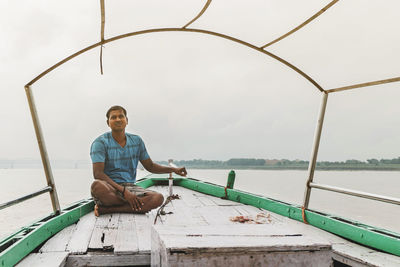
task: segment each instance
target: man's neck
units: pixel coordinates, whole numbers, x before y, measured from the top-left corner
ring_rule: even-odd
[[[126,142],[126,138],[125,131],[112,131],[112,135],[115,141],[117,141],[122,147],[125,146]]]

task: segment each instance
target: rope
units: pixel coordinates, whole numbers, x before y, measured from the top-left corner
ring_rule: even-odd
[[[163,215],[168,214],[164,212],[164,207],[174,199],[180,199],[180,196],[177,194],[169,196],[168,196],[164,203],[161,205],[157,211],[157,213],[154,220],[154,224],[156,224],[158,216],[159,216],[161,221],[161,215]],[[171,212],[167,213],[169,214],[173,213]]]
[[[305,212],[305,208],[303,205],[301,209],[302,209],[302,215],[303,223],[308,224],[307,220],[306,219]]]
[[[104,0],[100,0],[101,12],[101,42],[102,44],[100,48],[100,65],[101,75],[103,75],[103,64],[102,60],[103,50],[104,37],[105,21],[105,2]]]

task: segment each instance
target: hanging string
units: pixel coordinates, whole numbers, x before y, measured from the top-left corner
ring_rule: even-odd
[[[101,43],[102,43],[100,47],[100,67],[101,75],[103,75],[103,64],[102,60],[103,50],[104,37],[105,19],[105,2],[104,0],[100,0],[101,10]]]

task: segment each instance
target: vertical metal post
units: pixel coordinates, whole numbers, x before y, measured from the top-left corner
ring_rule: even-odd
[[[169,179],[168,177],[169,185],[169,196],[172,196],[173,194],[173,178],[172,173],[169,173]],[[174,160],[170,159],[168,161],[169,166],[174,167],[173,161]]]
[[[36,136],[41,156],[42,161],[48,186],[49,186],[53,189],[48,193],[50,193],[51,203],[52,201],[53,210],[55,214],[60,214],[60,206],[56,189],[51,168],[43,136],[40,124],[38,117],[36,108],[31,88],[28,84],[25,88],[26,93],[31,114],[34,126]]]
[[[324,92],[323,93],[320,110],[319,112],[319,116],[314,136],[314,142],[308,169],[308,178],[304,195],[303,206],[304,209],[307,209],[309,204],[310,198],[311,189],[310,184],[313,180],[317,157],[322,129],[325,113],[327,102],[328,97],[328,93]]]
[[[233,189],[235,180],[235,171],[233,170],[231,170],[228,175],[228,178],[226,188]]]

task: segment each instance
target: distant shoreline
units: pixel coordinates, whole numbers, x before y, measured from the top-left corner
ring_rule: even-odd
[[[189,169],[217,169],[226,170],[230,169],[245,170],[243,169],[252,170],[308,170],[309,162],[301,160],[273,159],[238,158],[234,158],[226,161],[216,160],[205,160],[201,159],[185,160],[174,160],[173,162],[178,166],[184,166]],[[366,161],[351,160],[330,162],[328,161],[321,161],[316,163],[316,170],[323,171],[400,171],[400,157],[392,159],[370,159]],[[28,159],[22,160],[12,160],[0,159],[0,169],[39,169],[43,168],[41,161]],[[88,160],[54,160],[50,162],[53,169],[91,169],[92,163]],[[162,165],[168,165],[168,161],[155,161]],[[139,168],[143,167],[139,164]]]
[[[289,170],[304,170],[304,171],[308,170],[308,166],[302,167],[303,166],[293,167],[277,167],[255,166],[217,166],[219,167],[213,166],[198,166],[182,165],[189,169],[214,169],[227,170],[231,169],[236,170],[234,169],[241,170],[276,170],[280,171]],[[400,166],[394,168],[382,167],[336,167],[332,166],[326,167],[320,166],[315,168],[317,170],[328,171],[400,171]]]

